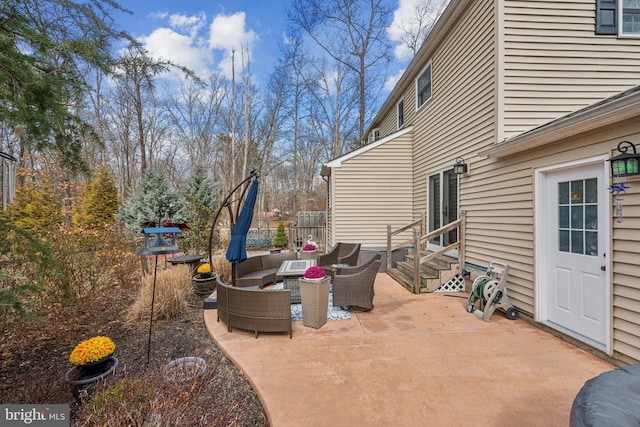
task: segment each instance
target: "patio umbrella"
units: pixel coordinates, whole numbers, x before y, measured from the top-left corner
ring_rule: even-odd
[[[243,261],[247,258],[246,249],[246,237],[252,221],[254,206],[257,198],[258,186],[258,180],[254,179],[251,184],[245,199],[244,204],[231,233],[231,239],[226,254],[226,259],[234,265]]]

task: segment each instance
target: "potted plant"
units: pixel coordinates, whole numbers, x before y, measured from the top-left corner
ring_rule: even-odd
[[[302,259],[312,259],[316,257],[317,246],[315,244],[311,243],[306,243],[302,249],[301,258]]]
[[[212,273],[211,265],[208,263],[204,263],[197,267],[196,274],[192,278],[192,283],[194,287],[195,292],[199,295],[209,295],[213,291],[215,287],[215,283],[217,275]]]
[[[327,322],[328,302],[330,282],[330,278],[322,267],[317,266],[313,266],[306,269],[304,275],[298,279],[299,283],[301,301],[302,305],[303,325],[308,327],[319,328]]]
[[[65,377],[67,381],[75,385],[79,385],[88,384],[104,377],[113,372],[119,361],[113,355],[116,345],[109,337],[103,336],[96,336],[83,341],[76,345],[69,356],[69,362],[75,366],[68,371]]]
[[[305,280],[318,282],[326,277],[326,272],[323,267],[315,266],[311,266],[305,270],[303,277]]]
[[[308,243],[306,243],[302,250],[305,252],[314,252],[318,249],[317,248],[314,244]]]
[[[287,246],[287,236],[285,232],[285,228],[283,223],[279,223],[277,230],[276,235],[273,242],[273,247],[278,248],[282,249],[282,248]]]
[[[196,274],[199,279],[203,279],[210,278],[211,276],[211,265],[208,263],[204,263],[197,267]]]

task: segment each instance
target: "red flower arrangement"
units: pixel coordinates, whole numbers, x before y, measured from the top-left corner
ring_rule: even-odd
[[[307,279],[321,279],[325,277],[326,275],[324,268],[317,266],[313,266],[306,269],[304,274],[304,278]]]

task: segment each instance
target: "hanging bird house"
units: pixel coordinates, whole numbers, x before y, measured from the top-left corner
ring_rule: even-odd
[[[149,268],[147,264],[147,255],[157,255],[175,253],[179,252],[179,249],[177,245],[177,237],[182,231],[177,227],[153,227],[151,228],[143,228],[144,240],[144,246],[137,249],[134,253],[141,256],[142,269],[145,274],[149,274]]]
[[[148,255],[174,253],[179,252],[177,245],[177,237],[181,232],[180,228],[176,227],[156,227],[152,228],[143,228],[144,238],[144,247]]]

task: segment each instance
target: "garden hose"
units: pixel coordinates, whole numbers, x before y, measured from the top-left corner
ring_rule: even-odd
[[[473,289],[474,297],[476,300],[484,297],[484,288],[487,283],[491,280],[490,278],[485,276],[480,278],[476,282]]]

